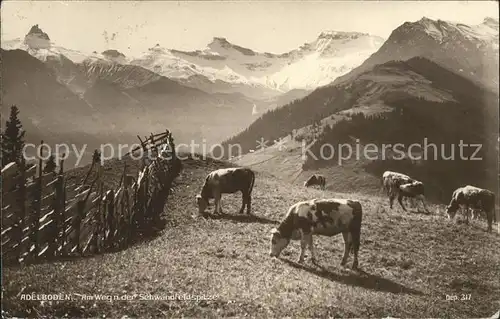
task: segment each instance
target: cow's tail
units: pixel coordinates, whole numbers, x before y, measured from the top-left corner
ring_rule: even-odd
[[[491,209],[493,217],[492,215],[492,219],[495,224],[497,222],[497,218],[496,217],[498,209],[496,203],[496,197],[493,193],[492,195],[491,198],[492,204],[491,202],[492,209]]]
[[[255,173],[251,170],[249,170],[250,174],[250,180],[251,178],[248,190],[248,195],[250,196],[252,192],[254,186],[255,178]]]
[[[386,195],[389,195],[389,188],[388,181],[383,177],[381,181],[381,188],[379,189],[379,193],[382,193]]]

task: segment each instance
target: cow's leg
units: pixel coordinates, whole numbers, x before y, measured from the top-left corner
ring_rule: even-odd
[[[347,230],[342,233],[344,241],[344,252],[343,257],[341,262],[341,266],[343,266],[346,264],[349,254],[351,248],[352,238],[351,232]]]
[[[475,220],[477,215],[478,217],[479,215],[478,216],[478,212],[476,208],[471,208],[471,221]]]
[[[247,195],[247,201],[246,199],[247,207],[247,214],[251,214],[251,193]]]
[[[414,198],[414,206],[418,211],[418,203],[421,202],[425,211],[428,212],[430,212],[429,211],[425,203],[425,197],[423,195],[419,195]]]
[[[311,253],[311,260],[313,264],[316,264],[316,259],[314,250],[313,237],[311,232],[310,236],[307,237],[307,241],[309,249]]]
[[[406,203],[406,206],[409,207],[414,207],[414,203],[412,199],[413,198],[407,197],[403,197],[402,200],[403,203]]]
[[[218,210],[219,214],[223,214],[224,212],[222,208],[222,194],[220,194],[219,197],[219,205]]]
[[[492,227],[493,219],[495,213],[494,209],[490,209],[485,211],[487,218],[488,226],[487,231],[490,232],[492,231]]]
[[[406,213],[406,211],[407,211],[403,203],[402,198],[403,200],[403,196],[404,195],[400,194],[398,195],[398,199],[397,199],[400,205]]]
[[[392,210],[393,206],[393,203],[395,198],[394,194],[390,194],[389,197],[389,201],[390,207]]]
[[[424,208],[426,212],[430,212],[427,206],[426,207],[425,198],[424,196],[420,196],[420,201],[421,201]]]
[[[312,233],[304,233],[302,230],[301,233],[301,250],[300,255],[297,262],[299,263],[303,263],[305,254],[306,247],[307,247],[310,240],[308,237],[312,236]]]
[[[354,258],[352,266],[352,269],[356,270],[357,268],[358,270],[358,254],[360,246],[360,235],[361,229],[359,228],[355,228],[351,230],[352,241],[352,245]]]
[[[239,214],[243,214],[245,206],[246,206],[247,199],[244,191],[242,191],[242,205],[239,211]]]
[[[465,210],[466,220],[466,224],[469,224],[469,220],[470,208],[469,206],[466,206]]]
[[[480,219],[480,215],[481,211],[483,211],[487,214],[486,210],[484,210],[483,205],[481,200],[479,200],[477,204],[473,209],[472,212],[472,216],[471,218],[472,220],[477,219],[479,220]]]
[[[219,192],[215,192],[214,195],[214,214],[220,214],[222,213],[221,204],[221,193]]]

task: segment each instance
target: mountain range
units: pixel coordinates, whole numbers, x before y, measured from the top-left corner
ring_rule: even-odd
[[[485,90],[498,93],[498,21],[490,18],[475,26],[422,18],[415,22],[407,22],[395,29],[386,41],[379,37],[357,32],[324,31],[314,40],[291,51],[279,54],[256,51],[236,45],[221,37],[216,37],[203,49],[189,52],[165,48],[158,43],[140,56],[130,57],[112,48],[102,52],[84,53],[54,44],[38,25],[33,26],[25,37],[2,42],[3,118],[8,114],[7,105],[17,104],[21,111],[21,118],[31,141],[73,139],[82,143],[91,139],[96,145],[103,142],[135,142],[135,135],[170,128],[180,142],[205,139],[209,145],[234,136],[232,140],[245,142],[249,136],[266,134],[269,139],[276,139],[341,112],[380,113],[392,109],[395,96],[454,103],[457,92],[436,84],[430,76],[434,73],[451,72]],[[389,62],[410,60],[419,57],[430,63],[418,63],[431,69],[415,71]]]
[[[418,21],[413,23],[407,22],[395,29],[380,49],[363,62],[355,71],[337,78],[334,83],[339,83],[363,71],[371,68],[375,65],[394,60],[407,60],[416,56],[425,57],[459,73],[463,76],[475,82],[479,82],[493,90],[498,91],[499,83],[498,75],[499,57],[499,21],[492,18],[485,18],[481,24],[475,25],[467,25],[463,24],[431,19],[424,17]]]
[[[491,189],[497,189],[498,163],[498,21],[488,18],[478,26],[468,26],[425,18],[412,23],[405,23],[393,31],[388,40],[373,54],[358,67],[328,85],[318,88],[308,95],[280,108],[269,111],[254,122],[248,128],[224,142],[225,149],[238,143],[246,154],[234,160],[241,165],[258,165],[259,169],[277,173],[276,165],[281,165],[278,173],[294,181],[305,171],[318,171],[329,176],[343,175],[339,171],[359,172],[349,178],[361,182],[370,180],[376,193],[379,188],[379,178],[385,169],[404,172],[426,183],[434,200],[445,201],[458,186],[469,184]],[[456,146],[462,141],[466,144],[477,144],[482,146],[478,156],[482,161],[455,160],[444,160],[437,155],[437,160],[412,161],[409,157],[402,161],[379,158],[375,160],[351,159],[339,166],[337,157],[326,160],[321,160],[321,145],[353,144],[355,140],[362,145],[373,143],[377,145],[403,143],[407,149],[413,142],[422,145],[424,139],[446,148],[446,156],[450,156],[450,147]],[[304,161],[301,146],[303,141],[308,145],[313,145],[308,149],[320,160],[316,160],[308,153]],[[260,140],[281,142],[272,147],[263,148],[256,144]],[[340,178],[333,186],[335,190],[342,191],[348,181]]]
[[[196,75],[205,77],[212,81],[219,81],[283,92],[293,89],[312,89],[329,83],[338,76],[346,73],[363,62],[367,57],[378,49],[384,43],[382,38],[365,34],[353,32],[337,32],[331,31],[321,33],[316,40],[305,44],[294,50],[282,54],[264,53],[257,52],[231,43],[226,39],[217,37],[203,50],[188,52],[164,49],[158,45],[152,48],[142,57],[132,60],[131,64],[139,65],[171,78],[184,78]]]
[[[249,140],[254,141],[262,136],[262,132],[268,132],[268,136],[263,136],[269,140],[275,140],[305,126],[310,125],[339,112],[353,111],[373,114],[390,110],[390,102],[403,96],[428,101],[443,103],[457,101],[456,95],[479,94],[476,98],[480,102],[485,100],[480,92],[498,93],[498,21],[487,17],[479,26],[470,26],[441,21],[435,21],[425,17],[413,23],[407,22],[395,29],[387,40],[380,48],[361,64],[348,73],[335,79],[332,83],[318,88],[305,97],[280,108],[271,111],[261,117],[246,130],[239,135],[254,134]],[[428,61],[428,63],[420,62],[418,70],[407,67],[404,61]],[[457,86],[442,81],[442,77],[451,78],[441,74],[453,74],[453,81],[457,82]],[[474,109],[480,106],[468,105]]]

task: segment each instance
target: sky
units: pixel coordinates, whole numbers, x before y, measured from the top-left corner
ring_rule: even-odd
[[[387,38],[393,29],[407,21],[416,21],[425,16],[432,19],[461,22],[467,24],[480,24],[486,16],[498,19],[498,2],[493,1],[315,1],[127,1],[37,1],[5,0],[1,6],[1,29],[2,41],[23,37],[35,23],[49,35],[52,42],[60,46],[89,53],[93,51],[101,52],[107,49],[116,49],[127,55],[138,55],[158,43],[163,47],[181,50],[202,50],[215,37],[225,37],[229,42],[261,52],[283,53],[295,49],[306,42],[313,42],[321,32],[326,30],[363,32]]]

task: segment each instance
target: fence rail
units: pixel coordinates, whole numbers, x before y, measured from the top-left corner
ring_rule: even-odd
[[[9,163],[1,170],[2,199],[1,204],[2,216],[1,246],[3,263],[29,263],[41,259],[94,254],[124,248],[130,245],[139,232],[143,234],[153,230],[160,219],[174,179],[179,175],[181,165],[175,153],[175,147],[172,135],[168,130],[140,140],[143,153],[149,154],[149,158],[143,157],[141,168],[136,177],[127,173],[127,164],[125,160],[120,183],[116,189],[105,189],[103,178],[103,169],[100,160],[93,161],[84,179],[68,185],[64,172],[64,161],[60,162],[58,173],[43,173],[42,150],[41,149],[38,164],[29,166],[24,161]],[[95,169],[95,177],[90,182],[89,177]],[[159,154],[163,149],[168,154]],[[142,150],[138,148],[132,152]]]

